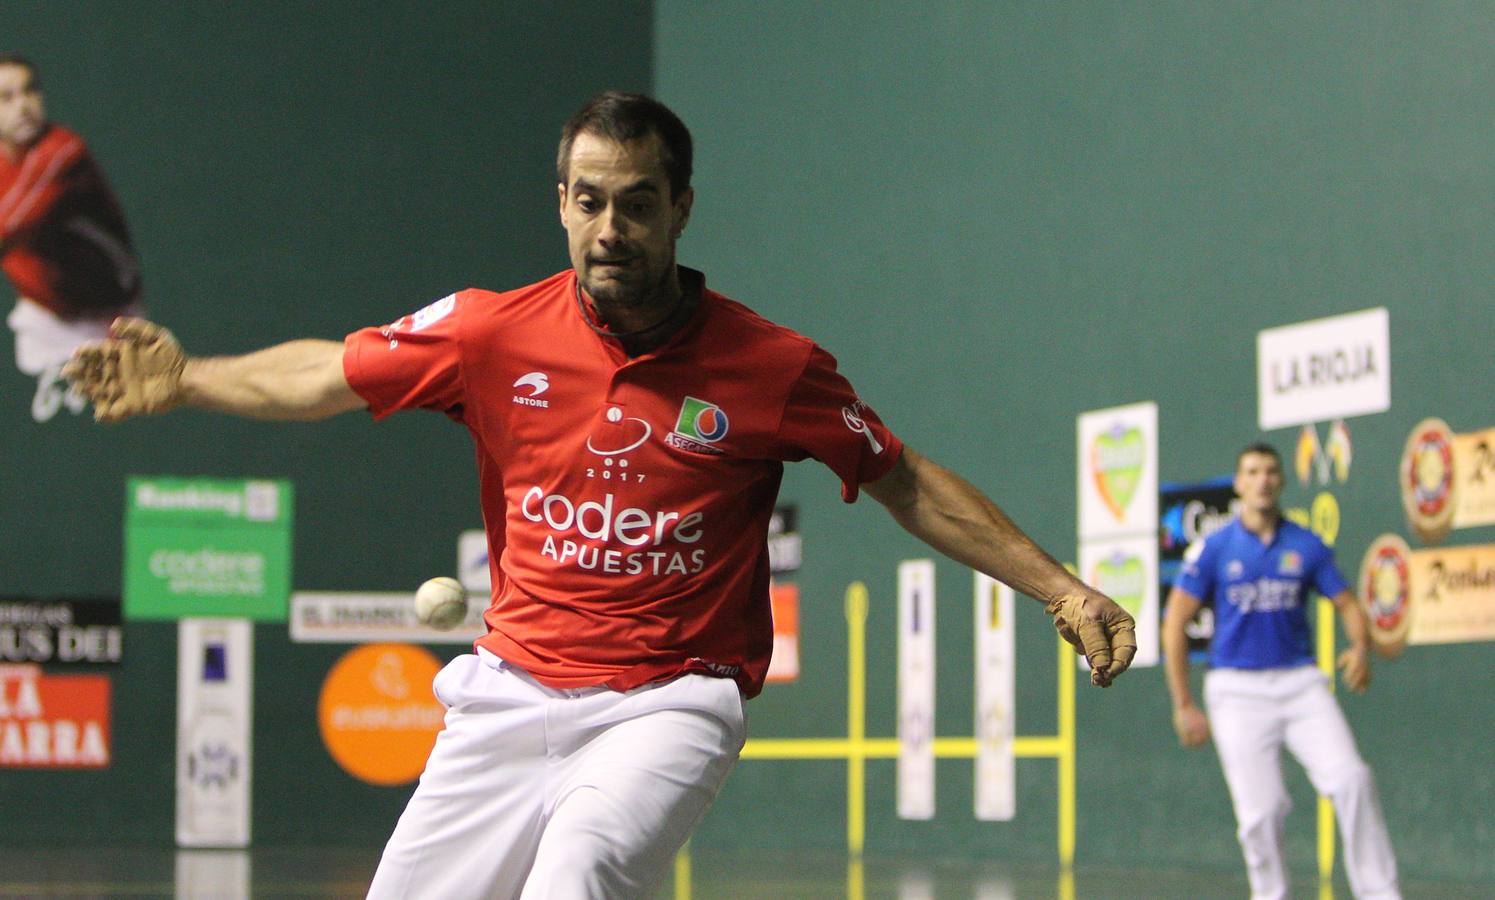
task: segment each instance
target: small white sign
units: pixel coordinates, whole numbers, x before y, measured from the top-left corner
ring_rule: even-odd
[[[1267,329],[1257,334],[1257,353],[1259,428],[1266,430],[1386,411],[1391,407],[1389,316],[1386,307],[1368,310]]]
[[[1158,581],[1158,543],[1155,535],[1112,540],[1082,541],[1079,550],[1080,576],[1085,582],[1113,599],[1136,619],[1137,654],[1132,667],[1156,666],[1159,659],[1159,635],[1160,623]],[[1085,657],[1079,656],[1081,667],[1085,665]]]
[[[935,761],[933,749],[935,718],[935,651],[934,618],[935,568],[932,559],[903,561],[898,568],[898,713],[897,810],[900,818],[924,820],[932,819],[935,813]]]
[[[381,642],[439,644],[470,644],[487,631],[482,616],[487,606],[486,597],[469,598],[467,618],[462,624],[448,631],[441,631],[422,624],[417,617],[412,593],[383,592],[297,592],[292,594],[290,605],[290,638],[295,643],[366,643]]]
[[[1158,526],[1158,489],[1157,466],[1158,449],[1157,406],[1153,401],[1081,413],[1077,420],[1077,464],[1078,534],[1081,539],[1155,533]]]
[[[481,529],[461,531],[458,541],[458,581],[475,597],[489,597],[492,591],[490,561],[490,552],[486,532]]]
[[[1011,821],[1015,816],[1015,666],[1014,591],[980,572],[974,572],[974,618],[976,665],[975,735],[976,739],[974,812],[977,819],[983,821]]]

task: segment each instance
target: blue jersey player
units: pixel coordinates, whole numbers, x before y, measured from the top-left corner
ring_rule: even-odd
[[[1322,672],[1315,668],[1307,612],[1310,589],[1333,600],[1351,645],[1337,659],[1347,688],[1363,692],[1370,680],[1368,622],[1335,564],[1332,551],[1310,531],[1283,519],[1278,503],[1284,484],[1280,456],[1270,445],[1254,444],[1239,454],[1233,483],[1240,500],[1238,518],[1190,548],[1167,604],[1162,639],[1175,728],[1184,747],[1200,747],[1213,736],[1232,801],[1253,900],[1288,898],[1288,881],[1283,859],[1283,824],[1290,805],[1279,761],[1283,744],[1304,767],[1315,788],[1333,800],[1342,836],[1348,881],[1356,898],[1399,898],[1396,866],[1371,771],[1358,753],[1351,732]],[[1204,680],[1205,713],[1196,706],[1190,690],[1186,626],[1203,604],[1213,608],[1215,626],[1209,654],[1211,669]]]

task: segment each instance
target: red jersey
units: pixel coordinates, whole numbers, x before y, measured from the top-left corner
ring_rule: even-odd
[[[700,285],[702,301],[686,326],[661,348],[630,360],[616,339],[597,334],[579,311],[574,271],[508,293],[462,290],[388,326],[357,331],[345,339],[344,374],[377,419],[407,407],[439,410],[468,426],[476,448],[494,588],[485,619],[490,631],[476,642],[552,687],[604,684],[620,691],[691,670],[735,678],[748,697],[761,690],[772,646],[766,533],[786,461],[817,457],[841,477],[843,499],[853,501],[861,483],[876,480],[892,467],[903,447],[837,372],[834,358],[817,344]]]
[[[66,321],[86,315],[101,316],[127,306],[139,298],[141,286],[135,252],[122,213],[104,177],[79,136],[55,123],[15,161],[0,152],[0,264],[20,295],[42,305]]]

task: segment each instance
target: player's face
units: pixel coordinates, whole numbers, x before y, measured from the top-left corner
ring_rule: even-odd
[[[0,65],[0,140],[14,147],[26,147],[39,135],[46,121],[42,98],[36,86],[34,74],[26,66],[10,64]]]
[[[1284,481],[1280,465],[1275,457],[1264,453],[1247,453],[1240,458],[1234,480],[1234,488],[1244,507],[1261,512],[1275,510],[1284,486]]]
[[[559,185],[560,216],[568,235],[570,259],[583,288],[599,305],[626,308],[648,307],[658,297],[667,279],[674,278],[675,244],[688,218],[694,192],[688,189],[672,201],[659,138],[655,135],[625,144],[584,132],[574,138],[569,161],[568,184]]]

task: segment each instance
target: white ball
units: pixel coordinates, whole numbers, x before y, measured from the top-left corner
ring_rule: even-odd
[[[425,625],[440,630],[450,630],[465,620],[468,611],[466,591],[458,581],[449,577],[437,577],[426,581],[416,590],[414,602],[419,620]]]

